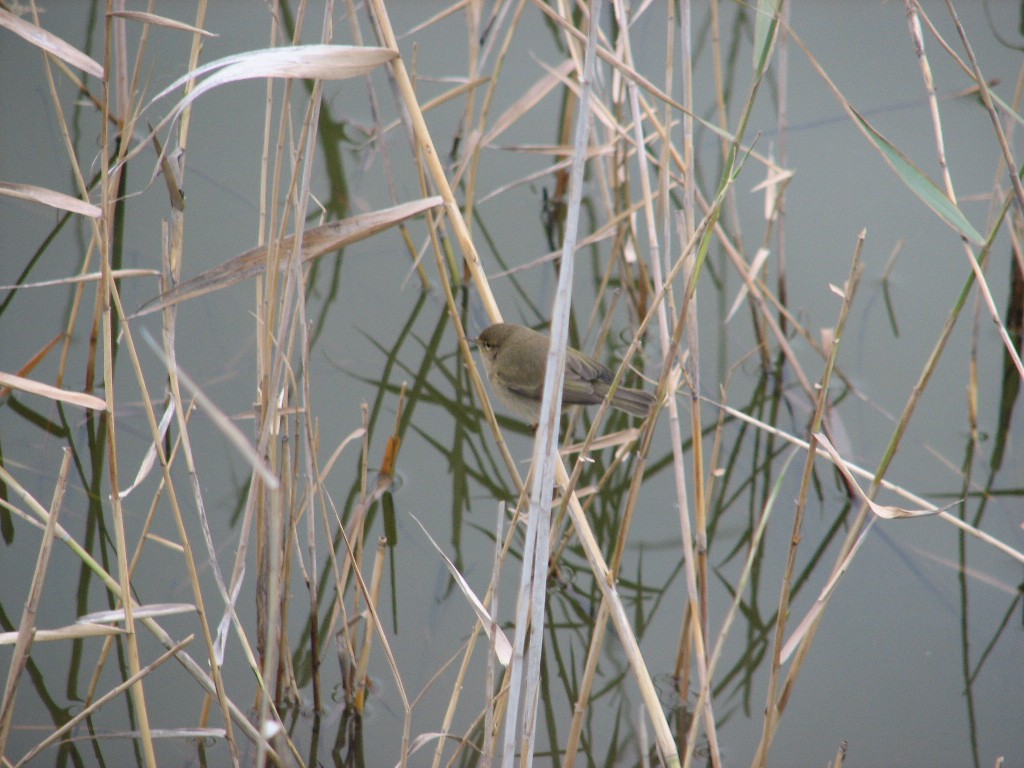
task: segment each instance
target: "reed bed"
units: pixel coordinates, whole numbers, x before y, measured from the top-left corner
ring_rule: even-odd
[[[204,1],[186,21],[177,7],[95,5],[91,48],[53,35],[36,7],[0,7],[0,27],[36,47],[60,144],[68,189],[3,180],[0,193],[46,207],[82,234],[75,270],[54,280],[36,278],[37,254],[7,254],[20,265],[0,310],[10,338],[18,300],[31,293],[64,308],[62,333],[0,375],[9,402],[1,419],[34,422],[65,450],[40,479],[27,452],[5,439],[0,470],[3,547],[37,555],[27,593],[5,595],[9,651],[0,719],[2,765],[105,762],[116,738],[92,722],[99,709],[119,703],[129,746],[118,758],[149,766],[179,759],[231,765],[457,765],[787,763],[772,750],[831,604],[871,530],[908,517],[933,519],[1002,562],[1024,563],[1017,543],[987,529],[984,510],[1002,481],[1019,381],[1024,263],[1018,243],[1024,203],[1014,152],[1024,68],[1010,104],[992,86],[953,4],[903,4],[935,137],[928,161],[939,181],[917,166],[926,152],[890,141],[800,38],[800,3],[627,4],[621,0],[456,2],[402,32],[392,22],[393,2],[253,5],[266,20],[266,44],[210,61],[203,51],[214,30]],[[796,56],[809,64],[836,107],[903,190],[895,206],[927,206],[961,252],[966,277],[882,444],[867,468],[853,462],[843,423],[843,400],[868,400],[846,363],[847,327],[863,292],[865,232],[850,242],[832,281],[832,316],[807,318],[786,299],[800,256],[786,252],[788,66]],[[568,343],[621,362],[615,379],[657,392],[657,412],[634,422],[603,407],[562,419],[553,394],[534,433],[494,409],[470,341],[484,324],[505,319],[550,327],[553,356]],[[253,80],[265,89],[264,123],[237,128],[261,140],[252,247],[198,268],[189,241],[194,112]],[[383,367],[340,374],[376,388],[373,401],[339,414],[326,405],[315,355],[328,338],[358,331],[332,327],[325,308],[345,280],[338,254],[395,232],[406,285],[422,295],[396,338],[371,337]],[[891,479],[893,463],[924,449],[906,438],[959,322],[975,329],[966,382],[969,456],[949,473],[962,487],[954,500]],[[446,597],[469,606],[444,662],[425,672],[402,647],[395,575],[399,533],[418,540],[450,575]],[[181,315],[218,302],[239,283],[251,290],[245,381],[233,381],[252,405],[243,414],[227,411],[207,382],[190,375]],[[984,224],[964,212],[943,135],[944,84],[932,72],[954,64],[991,120],[987,141],[1000,158]],[[67,649],[89,673],[79,712],[54,711],[40,731],[18,714],[38,669],[32,661],[43,640]],[[546,254],[528,259],[490,238],[496,201],[543,183]],[[438,513],[400,494],[409,442],[442,457],[452,486],[452,541],[439,536]],[[54,627],[39,625],[55,549],[77,562],[82,611]],[[678,567],[656,584],[629,553],[637,517],[661,515]],[[126,260],[125,220],[136,198],[160,193],[159,256]],[[463,29],[465,71],[421,72],[416,34],[442,26]],[[209,497],[211,439],[242,471],[226,546],[223,501]],[[978,411],[992,357],[1001,360],[1002,404],[987,463],[983,461]],[[371,157],[390,198],[354,211],[345,163]],[[361,107],[374,117],[357,140],[324,88],[341,80],[363,85]],[[748,755],[722,750],[722,733],[737,708],[760,713],[760,739]],[[543,157],[544,163],[495,187],[485,179],[493,150]],[[562,63],[537,65],[521,35],[527,19],[541,19]],[[157,61],[151,39],[170,35],[184,52],[179,77],[152,80]],[[187,592],[140,596],[137,581],[172,562]],[[487,580],[461,546],[464,531],[494,544]],[[805,544],[806,516],[838,499],[827,536]],[[593,704],[624,685],[636,693],[638,707],[594,715]],[[671,666],[645,633],[652,622],[675,622]],[[1011,291],[990,284],[995,244],[1010,252]],[[745,504],[744,533],[729,541],[719,530],[731,505]],[[1002,634],[996,630],[984,653],[964,651],[967,689]],[[432,404],[451,416],[452,434],[435,435],[420,414]],[[753,186],[765,204],[754,238],[743,208]],[[530,290],[540,271],[558,282],[551,307]],[[697,63],[714,81],[711,104],[694,100]],[[775,112],[772,147],[750,125],[763,109]],[[743,321],[743,352],[725,349],[721,327]],[[539,121],[559,137],[550,146],[517,138]],[[170,677],[192,696],[178,708],[160,692]],[[781,561],[765,567],[765,539],[787,541]],[[394,723],[385,734],[367,713],[384,701]],[[68,482],[89,512],[68,522]],[[842,765],[847,745],[833,743],[819,764]],[[887,289],[898,248],[882,274],[889,317],[896,317]],[[456,116],[449,133],[439,134],[432,115]],[[663,69],[649,70],[649,47],[663,51]],[[653,17],[663,39],[637,39]],[[97,136],[94,150],[83,146],[81,123]],[[423,308],[428,296],[439,310],[433,328]],[[654,482],[669,501],[650,502]]]

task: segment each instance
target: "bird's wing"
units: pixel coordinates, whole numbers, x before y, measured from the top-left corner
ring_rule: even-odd
[[[567,356],[563,389],[563,403],[589,405],[601,403],[607,387],[600,386],[613,380],[613,373],[605,366],[596,360],[581,353],[577,352]]]
[[[566,380],[574,378],[586,383],[601,382],[610,384],[614,377],[612,371],[596,360],[582,353],[577,352],[576,354],[567,355],[566,362]]]
[[[511,369],[507,366],[498,365],[494,367],[504,372],[495,374],[501,383],[517,394],[528,397],[540,399],[543,390],[544,370],[544,357],[535,360],[528,356],[522,356],[516,367]]]

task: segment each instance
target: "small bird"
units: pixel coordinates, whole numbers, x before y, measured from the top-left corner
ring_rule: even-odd
[[[496,396],[517,415],[536,424],[539,416],[549,343],[548,337],[529,328],[514,324],[501,323],[488,326],[474,341],[480,349],[484,367]],[[578,350],[567,347],[562,398],[563,411],[572,405],[593,405],[602,403],[615,376],[609,368]],[[656,398],[648,392],[619,386],[610,402],[612,406],[633,416],[648,417]]]

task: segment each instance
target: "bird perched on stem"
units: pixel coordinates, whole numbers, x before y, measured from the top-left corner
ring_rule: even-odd
[[[517,415],[536,424],[539,417],[549,343],[548,337],[529,328],[514,324],[501,323],[488,326],[474,341],[480,350],[484,367],[496,396]],[[574,405],[598,405],[607,397],[614,375],[608,367],[578,350],[567,347],[563,385],[562,410]],[[655,397],[646,391],[619,386],[610,400],[611,406],[631,415],[646,418],[653,408]]]

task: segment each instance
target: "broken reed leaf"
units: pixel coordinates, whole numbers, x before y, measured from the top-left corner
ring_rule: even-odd
[[[795,176],[795,171],[780,168],[776,165],[768,165],[766,178],[762,181],[754,185],[750,190],[752,193],[776,187],[789,180]],[[770,161],[773,158],[769,157]]]
[[[77,640],[85,638],[115,635],[125,633],[123,629],[105,624],[77,624],[56,629],[46,630],[36,629],[32,637],[33,643],[66,640]],[[17,641],[18,631],[0,633],[0,646],[7,645],[12,645]]]
[[[118,17],[142,23],[186,32],[210,38],[220,37],[217,34],[174,19],[146,12],[124,10],[126,11],[114,11],[107,13],[107,17]]]
[[[2,194],[43,204],[54,208],[95,218],[102,218],[102,209],[95,205],[64,193],[33,185],[8,182],[0,182],[0,194]]]
[[[137,487],[142,483],[149,474],[155,464],[157,453],[157,447],[155,442],[151,441],[143,457],[141,464],[131,485],[120,490],[118,498],[123,500]],[[158,426],[158,431],[161,442],[165,439],[170,422],[175,412],[175,398],[170,398]]]
[[[743,283],[740,287],[735,299],[728,312],[724,322],[728,324],[736,312],[742,305],[748,294],[750,289],[750,284],[757,280],[757,276],[770,253],[768,248],[760,247],[750,265]]]
[[[626,447],[630,450],[640,438],[642,430],[638,428],[628,428],[620,431],[601,436],[590,442],[589,447],[590,451],[597,451],[612,447],[619,448]],[[560,456],[569,456],[579,453],[584,448],[584,443],[576,443],[559,448]],[[594,461],[589,456],[586,461]]]
[[[0,285],[0,290],[18,290],[32,288],[52,287],[97,281],[101,280],[103,276],[101,272],[92,272],[62,278],[26,283]],[[160,277],[160,271],[151,269],[118,269],[110,271],[110,276],[115,280],[119,279],[137,277]]]
[[[303,262],[311,260],[363,239],[425,211],[443,205],[443,199],[438,195],[310,228],[303,233],[301,258]],[[263,245],[250,250],[226,262],[182,283],[161,295],[135,313],[130,318],[138,318],[177,304],[227,287],[266,272],[267,246]],[[279,245],[282,252],[290,252],[295,236],[289,236]]]
[[[196,606],[191,603],[163,603],[135,606],[132,611],[133,619],[158,617],[183,614],[196,612]],[[126,621],[125,609],[119,609],[100,611],[82,616],[77,619],[76,625],[117,623]]]
[[[40,382],[12,374],[0,372],[0,386],[8,387],[40,396],[93,410],[102,411],[106,409],[106,402],[102,399],[92,395],[62,389]]]
[[[172,360],[168,358],[164,351],[155,341],[150,333],[143,327],[140,335],[144,341],[167,368],[169,375],[177,377],[180,382],[195,398],[205,411],[206,415],[229,441],[233,444],[255,473],[259,475],[269,490],[276,490],[280,485],[280,481],[268,463],[230,418],[220,410],[209,396]]]
[[[568,59],[558,66],[548,70],[547,74],[541,77],[532,85],[511,105],[499,116],[495,119],[487,133],[480,141],[480,146],[487,147],[493,143],[498,137],[528,112],[549,93],[561,84],[563,78],[567,78],[574,69],[574,60]]]
[[[162,124],[168,119],[174,119],[202,94],[223,84],[258,78],[311,79],[334,80],[351,78],[367,74],[379,66],[397,57],[397,52],[386,48],[339,45],[315,44],[282,47],[249,51],[222,58],[201,66],[179,78],[153,98],[149,106],[170,93],[208,73],[213,72],[176,104]]]
[[[70,65],[100,79],[104,79],[104,70],[100,64],[84,53],[57,36],[38,26],[19,17],[7,10],[0,8],[0,27],[5,27],[31,44],[43,50],[56,56]]]
[[[476,596],[455,565],[446,555],[424,526],[415,516],[411,515],[443,559],[458,586],[477,615],[485,633],[492,642],[497,659],[503,666],[507,667],[511,659],[513,647],[506,636]]]
[[[844,461],[823,433],[818,432],[813,435],[829,455],[833,463],[861,501],[866,504],[877,517],[884,519],[893,519],[928,516],[936,514],[943,510],[938,508],[928,509],[912,510],[894,506],[878,504],[871,499],[856,482],[852,473],[847,467]]]

